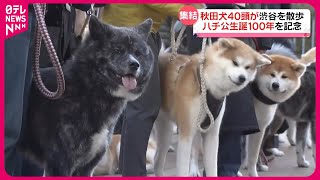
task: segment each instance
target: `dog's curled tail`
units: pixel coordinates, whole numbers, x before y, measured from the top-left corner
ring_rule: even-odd
[[[316,60],[316,47],[313,48],[309,50],[309,51],[302,55],[301,56],[300,62],[303,64],[308,65],[315,62]]]

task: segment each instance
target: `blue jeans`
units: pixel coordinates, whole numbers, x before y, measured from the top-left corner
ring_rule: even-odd
[[[33,31],[32,31],[35,18],[34,12],[29,8],[28,22],[29,24],[27,31],[10,38],[5,41],[5,168],[7,173],[12,176],[18,176],[29,175],[33,176],[42,175],[43,171],[39,169],[33,164],[24,158],[22,154],[18,152],[16,146],[20,136],[24,118],[26,114],[30,89],[32,81],[32,61],[31,46],[32,48]]]

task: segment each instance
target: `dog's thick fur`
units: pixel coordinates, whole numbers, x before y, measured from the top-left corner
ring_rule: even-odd
[[[197,128],[197,118],[200,112],[200,81],[197,74],[200,58],[200,54],[196,54],[192,56],[178,55],[176,59],[171,62],[170,60],[171,54],[165,54],[159,55],[162,103],[159,115],[155,123],[157,150],[155,161],[155,174],[162,177],[167,152],[171,141],[173,123],[177,123],[179,130],[179,135],[177,153],[177,176],[188,176],[189,172],[190,158],[193,139],[199,132]],[[248,83],[254,79],[257,67],[272,62],[241,41],[233,38],[222,38],[206,48],[204,71],[205,82],[209,93],[217,99],[221,99],[223,103],[221,110],[212,127],[204,136],[203,142],[204,150],[204,163],[207,176],[217,176],[217,156],[220,126],[225,108],[225,97],[230,93],[238,91],[245,87]],[[202,111],[202,120],[206,117]]]
[[[67,61],[63,66],[66,88],[62,98],[55,100],[51,100],[44,97],[38,90],[34,84],[31,91],[30,106],[25,131],[20,140],[20,148],[45,168],[45,176],[90,176],[94,168],[100,160],[111,140],[113,130],[119,115],[125,107],[127,102],[135,99],[140,96],[147,84],[151,74],[154,61],[154,57],[150,48],[147,44],[148,35],[152,25],[152,20],[149,19],[135,27],[124,27],[120,28],[102,23],[92,15],[89,25],[90,34],[75,54],[72,59]],[[56,86],[55,74],[53,68],[42,69],[41,74],[45,84],[50,90],[55,90]]]
[[[301,83],[301,78],[305,72],[306,66],[305,64],[308,64],[314,60],[308,53],[302,56],[303,58],[299,60],[296,59],[288,53],[289,50],[283,46],[273,45],[271,49],[266,52],[270,57],[272,61],[271,65],[262,66],[258,71],[255,82],[258,88],[264,96],[275,102],[274,104],[267,104],[255,97],[254,102],[255,110],[260,130],[260,133],[253,134],[248,136],[248,150],[246,158],[243,163],[242,167],[247,167],[249,176],[258,176],[256,166],[258,159],[260,148],[265,131],[267,127],[272,121],[276,112],[279,103],[282,103],[289,99],[299,88]]]
[[[309,167],[310,163],[305,159],[304,152],[307,143],[310,127],[311,129],[311,136],[313,151],[313,155],[315,156],[315,99],[315,84],[316,80],[315,63],[310,64],[315,61],[315,48],[313,48],[302,56],[300,62],[307,65],[311,64],[304,74],[301,79],[301,86],[293,96],[286,101],[280,104],[275,115],[273,124],[277,124],[281,125],[285,118],[286,119],[296,124],[296,145],[297,161],[298,167]],[[271,129],[271,135],[275,133],[278,129]],[[294,144],[294,141],[290,139],[290,132],[288,138],[291,144]]]
[[[119,166],[120,149],[121,135],[113,135],[111,144],[106,150],[102,158],[96,167],[95,167],[93,175],[95,176],[106,175],[115,175],[117,170],[118,170]]]
[[[120,148],[121,146],[121,135],[113,135],[112,139],[112,143],[106,151],[103,157],[94,170],[94,174],[95,176],[106,175],[115,175],[117,170],[119,169]],[[146,169],[148,173],[152,173],[154,168],[154,159],[156,151],[156,143],[153,138],[154,137],[150,137],[148,143],[148,145],[146,155]]]

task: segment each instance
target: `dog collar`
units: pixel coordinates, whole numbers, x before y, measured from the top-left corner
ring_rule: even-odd
[[[278,102],[274,101],[263,94],[259,88],[256,82],[253,82],[251,85],[251,90],[254,96],[261,102],[265,104],[270,105],[278,104]]]
[[[222,108],[222,107],[225,97],[220,99],[215,98],[211,93],[209,90],[207,90],[206,97],[208,107],[214,118],[215,119],[217,118]],[[200,126],[202,127],[200,128],[206,129],[210,124],[210,119],[208,115],[206,115],[206,117],[202,122]],[[201,88],[201,84],[200,71],[198,66],[197,71],[197,79],[199,84],[200,90]]]

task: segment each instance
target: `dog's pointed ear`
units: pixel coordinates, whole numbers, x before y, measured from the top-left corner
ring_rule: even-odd
[[[299,62],[307,66],[308,66],[316,61],[316,47],[313,48],[309,50],[309,51],[302,55],[300,60]]]
[[[271,64],[273,60],[272,59],[271,57],[266,54],[262,54],[260,55],[259,53],[259,57],[257,59],[257,65],[256,63],[257,67],[258,67],[269,64]]]
[[[229,38],[219,38],[218,41],[219,48],[226,49],[231,49],[235,47],[234,42]]]
[[[112,31],[112,27],[110,25],[104,24],[101,22],[100,21],[97,17],[92,15],[90,18],[89,27],[90,35],[93,39],[98,40],[102,38],[103,37],[109,37],[111,35]]]
[[[306,70],[306,65],[305,65],[301,63],[297,62],[291,65],[291,66],[293,70],[297,73],[298,77],[301,77],[303,75]]]
[[[146,19],[144,22],[143,22],[136,26],[135,29],[146,41],[148,37],[152,27],[153,22],[151,18]]]

